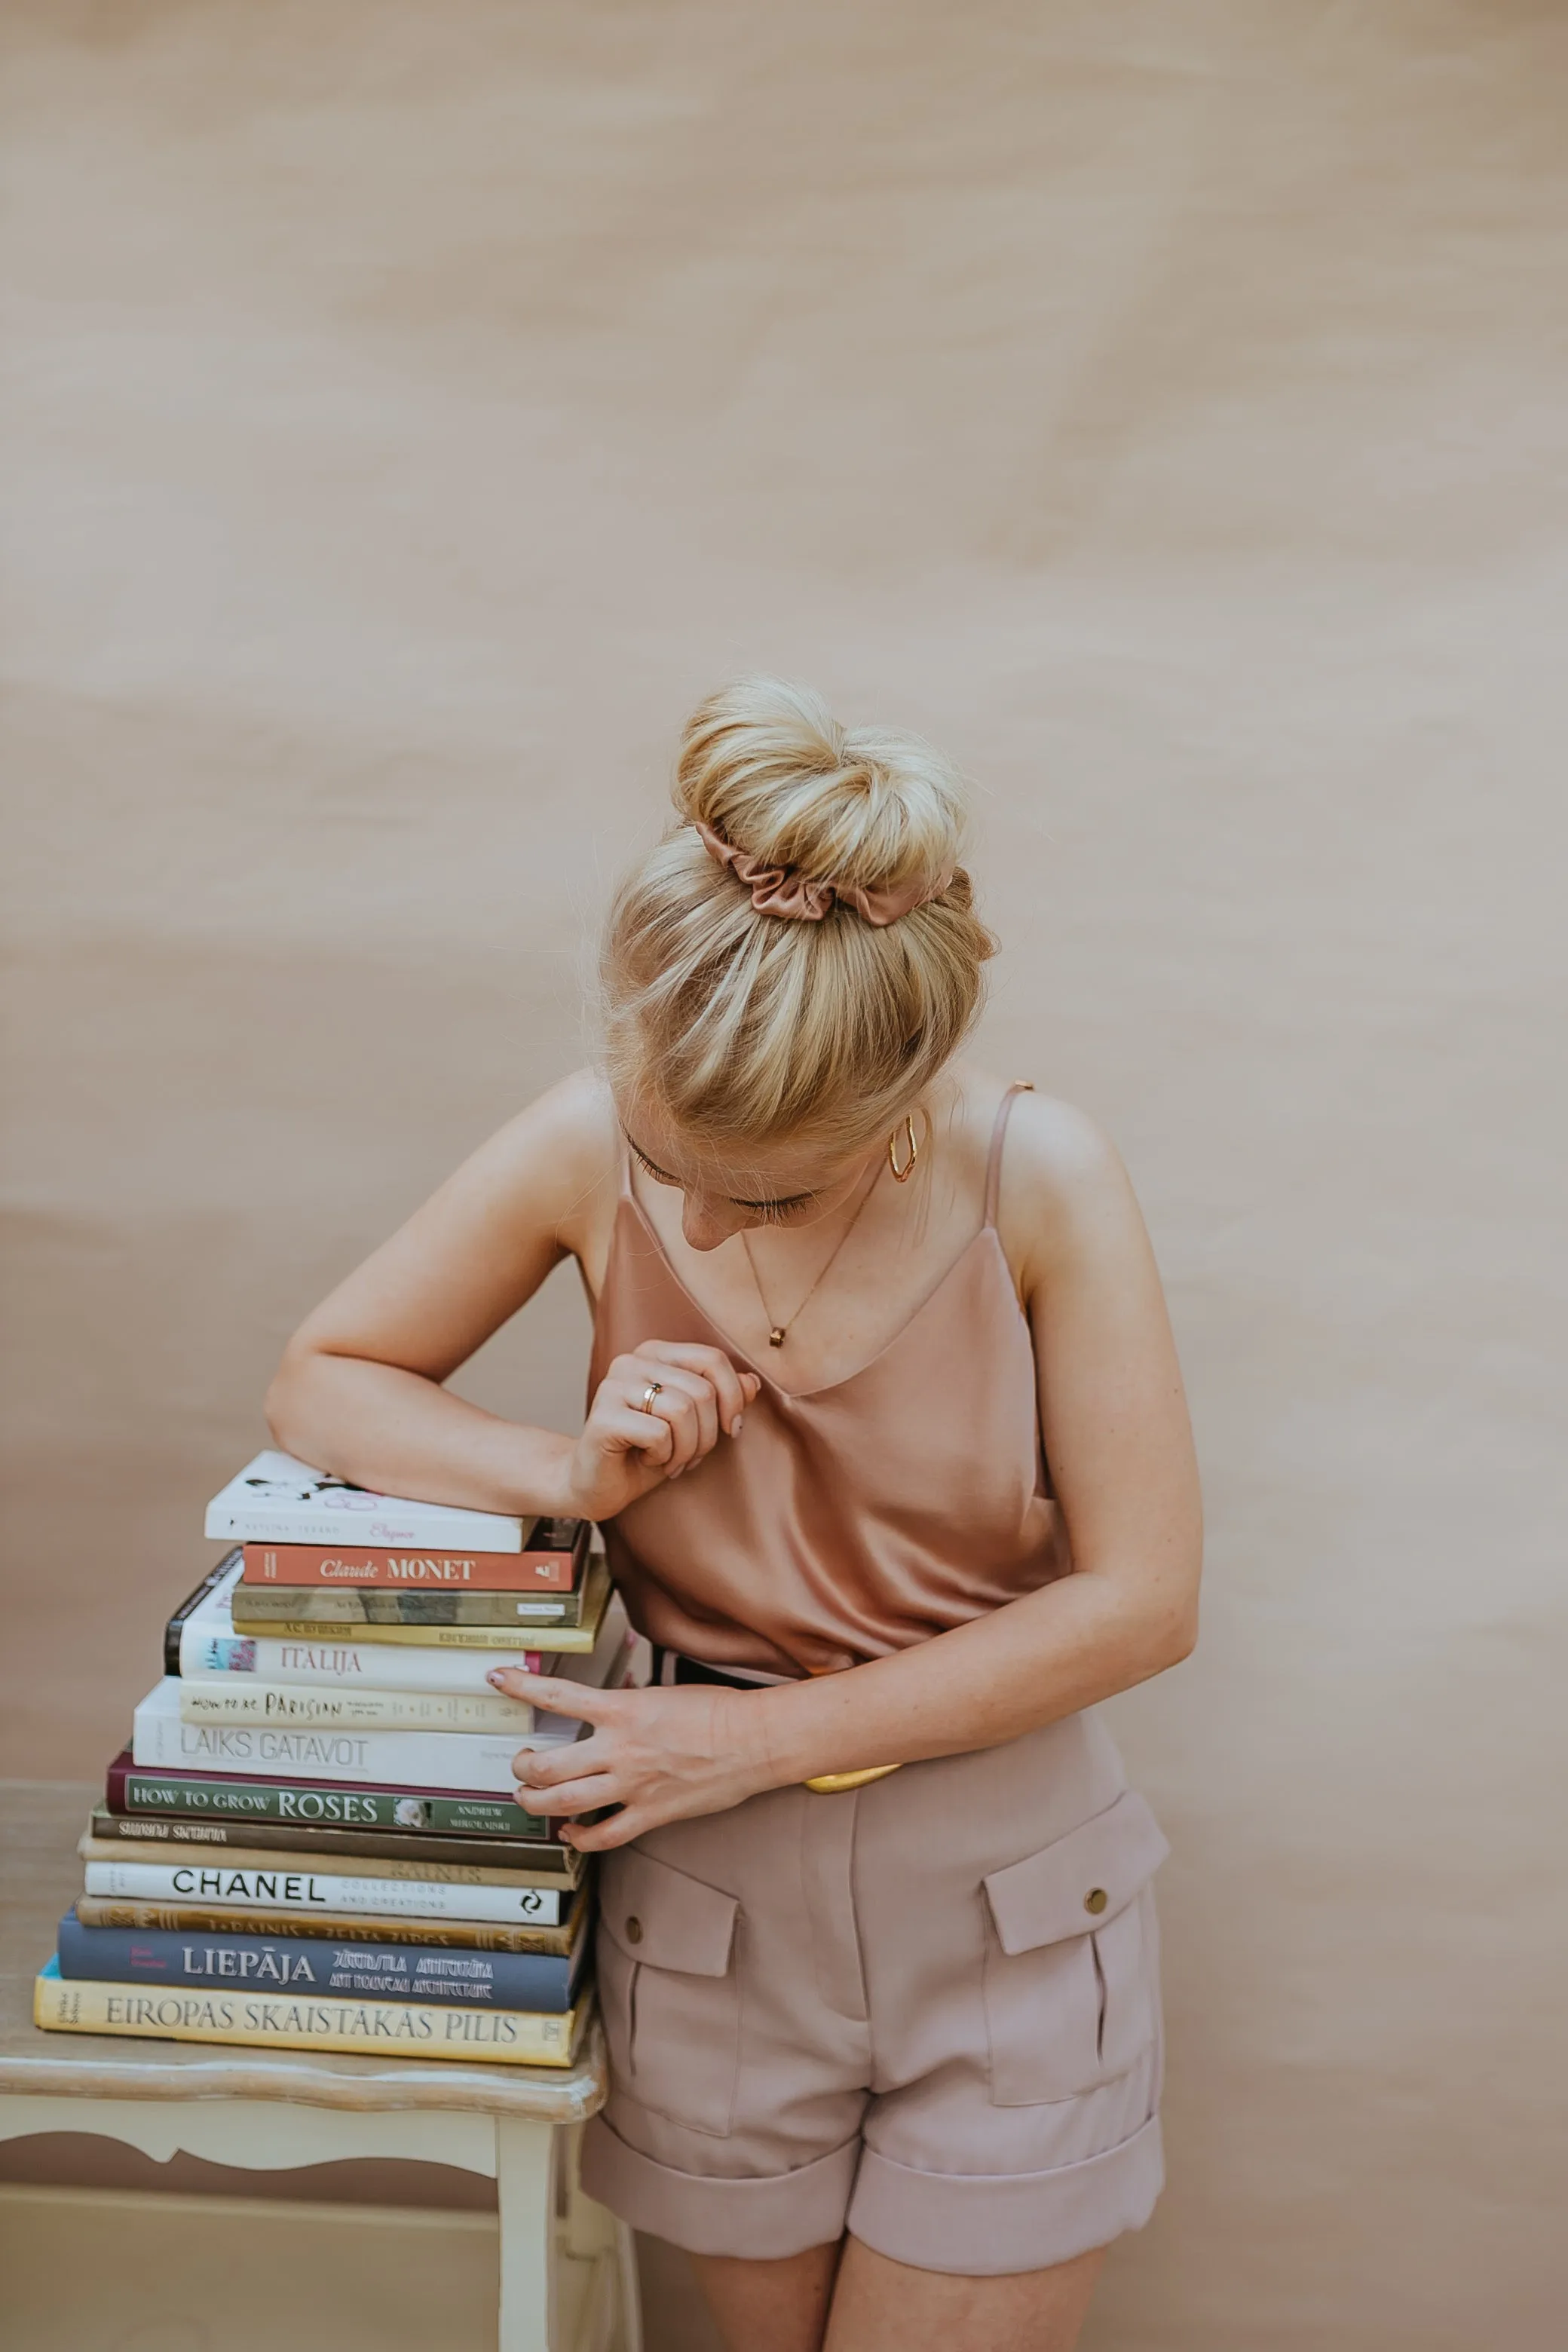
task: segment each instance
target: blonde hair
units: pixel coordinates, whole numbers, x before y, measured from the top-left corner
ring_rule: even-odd
[[[995,944],[973,910],[970,878],[959,864],[967,794],[952,765],[923,741],[886,730],[841,728],[815,692],[772,678],[752,677],[719,690],[698,707],[683,731],[671,795],[682,820],[620,887],[607,920],[601,967],[606,1071],[618,1096],[650,1095],[680,1129],[719,1147],[832,1136],[856,1150],[891,1128],[953,1054],[980,1008],[983,966]],[[754,908],[750,890],[707,851],[699,822],[748,859],[870,891],[930,888],[938,893],[882,929],[840,900],[819,920],[787,919]]]

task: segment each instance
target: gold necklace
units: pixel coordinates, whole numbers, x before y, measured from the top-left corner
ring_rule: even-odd
[[[742,1245],[764,1315],[769,1323],[769,1345],[773,1348],[782,1348],[791,1328],[816,1292],[850,1236],[875,1190],[881,1172],[881,1164],[879,1160],[875,1172],[849,1222],[808,1289],[786,1321],[774,1323],[752,1253],[748,1234],[743,1227],[741,1232]]]

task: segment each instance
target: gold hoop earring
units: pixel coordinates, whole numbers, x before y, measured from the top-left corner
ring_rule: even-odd
[[[895,1181],[900,1184],[907,1182],[914,1172],[919,1158],[919,1147],[911,1118],[907,1115],[903,1126],[908,1147],[908,1155],[904,1164],[900,1168],[896,1156],[896,1148],[900,1132],[896,1127],[889,1139],[888,1155],[891,1173]]]

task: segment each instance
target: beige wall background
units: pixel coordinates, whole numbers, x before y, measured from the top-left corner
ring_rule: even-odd
[[[752,666],[819,681],[844,712],[922,727],[983,785],[979,875],[1004,944],[984,1054],[1092,1108],[1125,1149],[1168,1276],[1213,1515],[1205,1640],[1191,1664],[1113,1710],[1132,1768],[1167,1822],[1172,2187],[1152,2229],[1119,2251],[1088,2340],[1094,2352],[1552,2352],[1563,2311],[1561,1317],[1564,411],[1564,18],[1531,0],[16,0],[5,15],[7,369],[4,396],[8,972],[5,1765],[17,1774],[92,1777],[156,1669],[160,1620],[207,1564],[202,1503],[257,1443],[267,1370],[301,1310],[513,1107],[583,1055],[582,954],[614,871],[658,828],[672,732],[701,689]],[[487,1399],[568,1427],[578,1409],[584,1329],[568,1277],[466,1376]]]

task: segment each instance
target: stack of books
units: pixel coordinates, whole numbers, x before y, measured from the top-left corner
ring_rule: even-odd
[[[135,1710],[132,1744],[114,1759],[81,1842],[86,1890],[60,1925],[58,1952],[37,1980],[35,2016],[44,2028],[205,2042],[563,2066],[572,2063],[584,2021],[593,1899],[587,1860],[560,1840],[558,1822],[523,1811],[514,1792],[516,1751],[581,1737],[580,1720],[501,1696],[486,1677],[500,1664],[607,1687],[632,1678],[635,1648],[587,1522],[488,1514],[388,1497],[334,1480],[279,1453],[263,1453],[211,1503],[205,1532],[232,1546],[167,1624],[163,1677]]]

